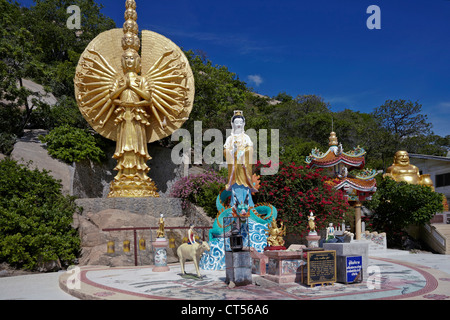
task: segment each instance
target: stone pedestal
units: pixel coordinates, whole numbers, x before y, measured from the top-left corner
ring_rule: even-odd
[[[283,283],[300,282],[302,278],[302,266],[306,264],[302,258],[303,252],[301,251],[265,251],[264,254],[269,258],[267,274],[263,278],[279,283]]]
[[[346,284],[353,283],[357,283],[361,282],[363,277],[362,262],[362,256],[338,256],[336,261],[337,265],[337,282],[345,283]]]
[[[231,252],[225,251],[226,279],[225,281],[228,285],[231,281],[237,286],[242,286],[247,285],[252,283],[252,269],[251,256],[249,251],[243,251]]]
[[[164,238],[158,238],[152,243],[154,250],[154,266],[152,270],[154,272],[166,272],[170,270],[170,269],[167,265],[167,251],[168,241]]]
[[[308,248],[315,248],[319,247],[319,244],[320,236],[316,234],[318,233],[311,233],[307,235],[306,238],[308,245],[307,243]]]
[[[268,262],[269,258],[263,253],[261,253],[253,249],[250,253],[251,257],[252,268],[252,272],[253,274],[257,274],[262,276],[266,274],[266,266]]]
[[[282,246],[266,246],[264,249],[264,251],[273,251],[286,250],[286,247]]]
[[[369,247],[369,242],[361,240],[362,241],[354,241],[350,243],[324,243],[323,246],[324,250],[336,250],[336,257],[343,256],[362,256],[362,269],[363,281],[366,277],[369,259],[368,257]],[[347,267],[337,264],[337,272],[339,275],[341,269]]]
[[[364,240],[369,242],[369,254],[386,253],[387,251],[387,242],[386,233],[382,233],[378,234],[377,232],[373,232],[365,231],[365,232],[361,234],[361,240]]]

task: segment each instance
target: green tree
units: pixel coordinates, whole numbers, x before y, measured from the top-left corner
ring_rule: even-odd
[[[53,94],[58,97],[66,95],[72,98],[74,94],[73,79],[76,67],[81,54],[92,39],[100,33],[110,29],[115,28],[115,23],[111,18],[104,16],[101,12],[103,6],[92,0],[47,0],[45,1],[35,0],[35,4],[26,10],[26,20],[23,21],[24,26],[33,36],[32,43],[36,46],[41,48],[42,52],[40,56],[40,61],[46,65],[47,72],[45,76],[37,79],[41,84],[48,86]],[[71,5],[76,5],[80,7],[81,19],[81,29],[69,29],[66,24],[70,14],[67,13],[67,8]]]
[[[367,202],[366,206],[374,212],[372,219],[373,229],[386,232],[388,241],[391,246],[399,245],[403,234],[407,226],[412,225],[422,225],[428,222],[438,212],[442,212],[443,208],[442,199],[442,195],[433,191],[430,187],[410,184],[403,182],[399,183],[388,177],[381,180],[377,187],[377,191],[374,195],[371,201]]]
[[[16,4],[12,4],[5,0],[0,0],[0,8],[2,12],[2,18],[0,26],[1,37],[0,42],[0,98],[2,107],[0,113],[2,120],[6,125],[1,131],[17,135],[21,135],[31,116],[33,109],[37,107],[40,103],[38,99],[39,95],[32,92],[23,85],[23,79],[28,78],[43,77],[45,72],[45,68],[43,63],[39,61],[39,57],[42,52],[40,47],[35,45],[33,41],[33,34],[21,25],[21,18],[24,13],[23,9]]]
[[[331,123],[332,119],[329,105],[321,97],[314,95],[298,95],[294,100],[284,99],[284,102],[276,106],[271,115],[266,115],[271,118],[272,127],[280,129],[280,138],[283,142],[287,137],[297,137],[319,142],[326,141],[331,130]]]
[[[381,122],[382,127],[391,132],[396,138],[401,139],[419,134],[427,135],[431,133],[432,124],[427,122],[427,116],[420,113],[423,106],[417,102],[402,100],[387,100],[384,104],[373,111],[373,115]]]
[[[289,163],[293,162],[299,164],[305,164],[305,158],[310,154],[312,149],[316,148],[324,148],[326,144],[318,144],[317,142],[297,137],[289,137],[283,140],[283,144],[280,149],[280,161],[285,163]]]
[[[27,167],[9,159],[0,161],[0,216],[0,262],[5,262],[16,267],[35,270],[41,262],[59,260],[66,266],[74,262],[79,253],[80,245],[80,240],[76,231],[71,226],[73,214],[77,209],[73,197],[61,195],[62,184],[49,175],[47,171],[31,170]]]
[[[339,112],[333,113],[334,125],[334,131],[336,132],[339,142],[342,143],[344,150],[350,150],[359,145],[365,149],[367,153],[365,157],[366,167],[377,169],[382,169],[383,165],[379,158],[380,156],[379,150],[380,146],[379,142],[376,137],[380,128],[379,124],[371,114],[346,109]]]
[[[275,100],[282,102],[282,103],[292,101],[293,99],[293,97],[285,92],[281,92],[272,98]]]
[[[406,138],[403,142],[403,148],[407,150],[410,153],[414,153],[432,155],[442,156],[446,156],[448,151],[450,148],[450,135],[446,137],[442,137],[438,135],[431,134],[426,136],[420,135]]]
[[[379,129],[374,133],[378,144],[377,149],[383,162],[384,168],[389,165],[395,152],[406,147],[405,141],[414,137],[425,137],[431,134],[432,123],[427,122],[427,116],[422,114],[422,105],[417,102],[402,100],[387,100],[382,106],[375,108],[372,114],[379,123]]]
[[[21,6],[15,2],[4,0],[0,0],[0,8],[2,15],[0,26],[1,37],[0,42],[0,121],[1,127],[0,131],[17,136],[22,135],[24,128],[43,124],[33,113],[38,110],[38,116],[48,116],[52,109],[40,101],[40,94],[34,93],[27,89],[23,84],[23,79],[29,79],[43,85],[48,92],[52,92],[59,100],[58,104],[64,106],[53,113],[53,118],[48,122],[53,123],[56,114],[73,124],[75,118],[78,126],[89,127],[81,117],[72,117],[78,109],[74,101],[73,76],[80,55],[88,43],[99,33],[115,26],[113,20],[102,15],[100,11],[102,7],[92,0],[60,1],[62,0],[35,1],[34,5],[29,8]],[[67,28],[66,22],[69,15],[66,11],[67,7],[74,4],[81,8],[81,30],[71,30]]]
[[[193,121],[202,121],[202,125],[204,129],[215,128],[221,130],[224,134],[226,129],[230,126],[229,120],[223,121],[226,119],[231,119],[234,110],[243,108],[246,97],[247,88],[244,82],[240,81],[236,74],[229,71],[226,66],[215,65],[203,55],[196,54],[192,51],[186,51],[186,55],[190,63],[194,75],[196,91],[195,95],[194,106],[189,118],[184,125],[193,134]]]

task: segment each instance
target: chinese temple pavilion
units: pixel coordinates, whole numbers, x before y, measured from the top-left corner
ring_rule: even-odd
[[[338,143],[337,137],[335,132],[331,132],[329,139],[329,149],[324,153],[315,148],[306,159],[311,168],[318,167],[324,169],[326,174],[334,178],[328,182],[335,188],[344,190],[347,200],[350,204],[355,206],[356,210],[355,238],[359,241],[361,234],[361,202],[371,200],[372,195],[376,190],[376,182],[375,177],[377,174],[376,170],[364,169],[366,151],[357,145],[352,151],[346,152],[342,149],[342,144]]]

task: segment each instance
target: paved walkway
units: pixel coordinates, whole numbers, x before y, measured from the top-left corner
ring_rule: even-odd
[[[388,250],[388,253],[370,257],[369,265],[372,271],[366,281],[358,284],[345,285],[337,283],[332,286],[319,286],[312,288],[298,284],[289,284],[279,285],[258,276],[253,275],[253,284],[243,287],[230,288],[224,283],[225,271],[202,271],[204,277],[201,281],[193,277],[181,277],[179,264],[170,265],[170,272],[154,273],[151,266],[111,268],[102,266],[87,266],[73,269],[72,271],[0,278],[0,299],[55,300],[87,299],[124,300],[134,299],[167,300],[175,299],[200,300],[326,300],[377,300],[381,299],[438,300],[450,300],[450,255],[410,254],[404,251]],[[187,263],[187,272],[194,272],[194,265]]]
[[[81,299],[145,299],[170,300],[174,299],[201,300],[320,300],[387,300],[399,299],[430,300],[450,300],[450,256],[429,254],[411,254],[400,251],[390,251],[386,254],[370,257],[369,267],[370,271],[367,280],[361,283],[348,285],[337,283],[331,286],[317,286],[312,288],[296,283],[279,285],[254,274],[252,285],[241,287],[229,288],[225,282],[225,271],[202,271],[203,279],[199,280],[194,277],[181,277],[179,264],[170,265],[170,272],[152,272],[152,266],[113,268],[95,266],[83,267],[59,276],[60,286],[72,295]],[[194,272],[193,264],[187,264],[187,272]],[[76,279],[80,281],[70,281]]]

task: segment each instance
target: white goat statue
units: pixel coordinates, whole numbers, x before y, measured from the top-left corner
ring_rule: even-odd
[[[181,270],[182,274],[186,274],[185,269],[185,264],[186,260],[193,260],[196,269],[197,275],[200,279],[201,277],[199,270],[199,262],[202,255],[205,251],[209,251],[210,249],[208,242],[204,241],[202,243],[196,242],[192,244],[183,243],[178,247],[177,252],[178,257],[181,265]]]

